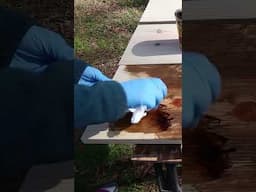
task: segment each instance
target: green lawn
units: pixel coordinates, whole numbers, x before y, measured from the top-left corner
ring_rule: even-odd
[[[135,29],[148,1],[146,0],[76,0],[75,7],[75,36],[74,40],[76,53],[79,57],[100,68],[104,73],[111,77],[113,76],[117,68],[117,65]]]
[[[117,69],[117,65],[135,29],[148,1],[146,0],[76,0],[75,5],[75,36],[74,40],[76,53],[82,59],[97,67],[110,77],[112,77]],[[75,151],[76,191],[83,191],[93,192],[98,187],[105,183],[113,181],[118,182],[120,192],[144,192],[142,191],[152,192],[156,192],[155,180],[152,169],[147,175],[141,176],[145,167],[150,166],[142,164],[135,163],[130,160],[133,147],[132,145],[84,145],[77,142]]]
[[[133,146],[131,145],[85,145],[81,144],[77,146],[75,152],[75,169],[76,176],[75,180],[76,184],[76,191],[80,192],[89,191],[94,191],[100,186],[106,183],[114,181],[118,183],[120,192],[141,192],[145,191],[152,192],[157,192],[156,188],[154,175],[152,170],[147,174],[142,177],[143,171],[148,166],[152,166],[149,164],[145,164],[132,162],[130,159],[132,152]]]

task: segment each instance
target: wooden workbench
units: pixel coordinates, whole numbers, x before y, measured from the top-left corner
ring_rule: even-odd
[[[119,67],[114,77],[115,80],[120,82],[137,78],[150,77],[157,77],[162,79],[168,86],[168,96],[162,103],[167,105],[173,118],[172,124],[166,130],[162,130],[157,120],[156,114],[154,111],[150,111],[146,117],[138,124],[132,125],[126,120],[122,120],[116,123],[107,123],[96,125],[88,126],[81,138],[83,143],[98,144],[118,143],[131,144],[182,144],[181,119],[181,103],[178,107],[174,104],[177,100],[181,101],[181,76],[182,72],[181,65],[181,51],[179,46],[178,33],[176,24],[164,24],[165,21],[161,14],[158,15],[159,11],[168,15],[168,10],[172,16],[181,1],[175,0],[170,1],[166,0],[161,0],[162,2],[151,0],[148,5],[141,20],[142,21],[146,22],[146,18],[152,19],[155,18],[159,23],[150,24],[151,22],[144,24],[139,24],[136,29],[119,63]],[[147,15],[151,15],[152,17],[147,17]],[[175,18],[171,17],[173,22]]]
[[[162,131],[159,125],[155,119],[155,115],[149,113],[140,123],[135,125],[125,124],[117,124],[121,128],[120,130],[114,129],[116,130],[110,129],[109,123],[98,125],[88,126],[81,139],[85,143],[105,143],[103,144],[112,143],[149,144],[181,144],[182,140],[181,123],[181,106],[177,107],[171,103],[176,99],[181,99],[181,65],[141,65],[137,66],[120,66],[114,77],[114,79],[121,82],[123,81],[140,77],[159,77],[167,84],[168,88],[168,97],[162,102],[171,107],[171,114],[173,115],[174,119],[171,126],[166,131]]]

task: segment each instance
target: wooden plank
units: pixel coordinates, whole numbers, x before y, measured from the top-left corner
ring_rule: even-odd
[[[146,156],[142,157],[138,156],[135,156],[130,159],[133,161],[149,162],[165,163],[173,163],[178,164],[176,163],[180,163],[183,161],[180,159],[168,159],[167,157],[155,156]]]
[[[110,143],[153,144],[181,144],[182,140],[181,127],[181,107],[176,107],[171,103],[178,98],[181,99],[181,65],[142,65],[138,66],[119,66],[119,68],[115,75],[114,79],[118,81],[123,81],[141,77],[159,77],[166,83],[169,88],[169,93],[167,97],[162,103],[170,106],[171,113],[175,119],[172,122],[172,126],[165,131],[161,130],[159,123],[157,123],[154,113],[149,113],[139,124],[131,125],[128,120],[126,124],[116,124],[111,126],[108,123],[97,125],[88,126],[83,135],[81,139],[83,143],[94,143],[105,144]]]
[[[176,22],[175,14],[174,14],[177,9],[181,9],[182,7],[182,0],[150,0],[140,20],[140,23],[143,24],[159,24],[164,23],[175,24]]]
[[[197,1],[191,0],[187,0],[189,1],[183,1],[182,10],[183,8],[183,19],[184,21],[189,20],[211,20],[222,19],[227,20],[232,19],[230,20],[237,19],[255,19],[256,17],[255,6],[256,8],[256,2],[253,0],[224,0],[226,1],[220,0],[195,0]]]
[[[199,30],[184,31],[185,33],[194,32],[186,38],[185,43],[195,38],[195,42],[190,42],[191,47],[183,46],[192,51],[198,51],[205,54],[212,62],[216,64],[220,72],[222,80],[222,95],[216,104],[212,105],[208,113],[210,115],[215,116],[221,119],[221,126],[216,126],[209,131],[224,136],[228,139],[228,147],[234,147],[238,150],[230,154],[230,164],[233,166],[224,171],[222,176],[218,178],[209,177],[209,172],[206,167],[201,165],[200,156],[196,154],[198,146],[187,144],[186,133],[186,128],[183,132],[183,151],[182,174],[183,184],[190,184],[196,186],[197,190],[201,192],[214,192],[218,191],[233,192],[239,192],[243,191],[250,192],[254,192],[256,188],[255,176],[256,170],[256,128],[256,121],[250,121],[248,122],[239,120],[232,112],[234,108],[238,106],[240,102],[251,101],[256,102],[256,88],[255,90],[256,80],[255,57],[253,51],[246,50],[249,42],[252,42],[253,38],[247,38],[254,33],[252,29],[245,35],[242,33],[251,25],[240,22],[236,24],[223,24],[211,26],[211,24],[204,25],[202,21],[202,25],[194,26],[191,23],[191,27]],[[249,107],[240,111],[240,118],[248,113],[252,115],[254,110]],[[223,162],[218,160],[208,164],[208,166],[218,170],[217,166]],[[205,27],[209,29],[207,34],[207,30],[200,30]],[[229,43],[221,43],[222,39]],[[197,37],[202,37],[199,42]],[[218,27],[222,31],[218,32]],[[197,32],[202,35],[196,35]],[[255,47],[254,43],[251,48]],[[205,44],[201,42],[207,42]]]
[[[164,162],[173,163],[180,163],[182,162],[181,147],[180,145],[136,145],[132,156],[131,160],[136,161],[151,162],[166,163]]]
[[[230,162],[232,166],[224,171],[222,176],[218,178],[209,177],[209,172],[206,167],[201,165],[200,156],[196,154],[198,146],[187,144],[186,133],[186,128],[183,132],[183,155],[182,174],[183,184],[191,184],[195,186],[199,192],[214,192],[218,191],[233,192],[239,192],[243,191],[252,192],[256,189],[255,175],[256,171],[256,128],[256,123],[252,121],[250,122],[242,121],[234,115],[232,111],[240,102],[251,101],[256,102],[256,88],[255,90],[256,80],[255,57],[253,51],[247,50],[248,44],[254,40],[248,37],[254,34],[253,30],[249,30],[251,26],[250,23],[237,22],[236,24],[212,24],[206,21],[193,26],[193,25],[185,27],[185,34],[192,34],[190,35],[185,35],[188,46],[184,45],[188,50],[204,53],[212,62],[216,64],[220,72],[222,80],[222,95],[216,104],[211,107],[208,113],[221,119],[221,126],[216,126],[209,131],[226,137],[228,140],[228,146],[234,147],[238,150],[230,154]],[[219,157],[217,162],[209,163],[208,166],[218,170],[220,166],[216,167],[226,161],[219,161]],[[249,113],[253,114],[253,110],[249,107],[241,112],[242,117]],[[244,36],[242,31],[247,31],[248,28],[248,33]],[[251,46],[255,49],[255,43]],[[198,37],[202,38],[199,41]],[[199,35],[196,35],[197,31]]]
[[[176,24],[163,24],[161,25],[138,25],[119,63],[119,65],[129,65],[152,64],[181,64],[182,59],[181,55],[181,51],[179,46],[178,33]]]

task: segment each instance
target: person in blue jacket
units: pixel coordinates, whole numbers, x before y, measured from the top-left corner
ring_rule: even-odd
[[[146,78],[136,79],[120,83],[112,80],[94,67],[75,57],[73,48],[58,34],[39,26],[32,20],[0,6],[0,29],[1,33],[0,56],[0,88],[1,92],[0,103],[1,107],[0,114],[1,132],[0,145],[2,153],[1,166],[2,174],[14,174],[19,170],[40,163],[54,162],[73,158],[73,128],[83,128],[91,124],[116,121],[124,115],[128,108],[145,105],[150,109],[157,107],[167,94],[167,87],[160,78]],[[184,128],[196,126],[201,116],[206,112],[209,105],[216,99],[220,92],[220,78],[218,72],[205,56],[197,53],[183,53],[183,103],[182,122]]]
[[[163,99],[167,94],[167,89],[163,81],[157,78],[149,78],[137,79],[121,83],[111,80],[94,67],[74,57],[74,51],[59,34],[41,27],[32,20],[8,9],[0,7],[1,34],[1,46],[0,85],[1,93],[0,102],[1,108],[0,112],[2,132],[0,142],[2,157],[0,165],[3,174],[14,174],[17,170],[25,168],[35,164],[54,162],[73,158],[73,128],[83,128],[90,124],[96,123],[116,121],[124,115],[128,108],[145,105],[149,108],[155,108]],[[142,95],[139,99],[137,95]]]

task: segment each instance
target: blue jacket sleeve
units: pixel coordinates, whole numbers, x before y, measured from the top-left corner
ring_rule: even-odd
[[[123,89],[120,84],[114,81],[110,81],[100,82],[96,83],[94,86],[90,87],[83,85],[78,85],[77,83],[86,67],[90,65],[80,60],[76,59],[74,65],[74,84],[75,82],[74,89],[74,123],[75,128],[81,128],[91,124],[95,124],[107,122],[112,122],[117,120],[122,117],[125,113],[127,109],[127,105],[126,96]]]
[[[83,61],[79,59],[75,59],[74,62],[73,72],[74,74],[73,73],[74,77],[74,83],[77,84],[81,77],[83,72],[86,68],[86,67],[91,66],[87,63],[86,63]]]
[[[127,103],[125,94],[123,89],[120,84],[114,81],[107,81],[103,82],[100,82],[91,87],[89,87],[82,85],[75,85],[74,92],[75,103],[74,104],[74,110],[75,118],[74,116],[75,124],[75,128],[81,128],[88,125],[93,124],[97,124],[107,122],[112,122],[117,120],[123,116],[127,110]]]

